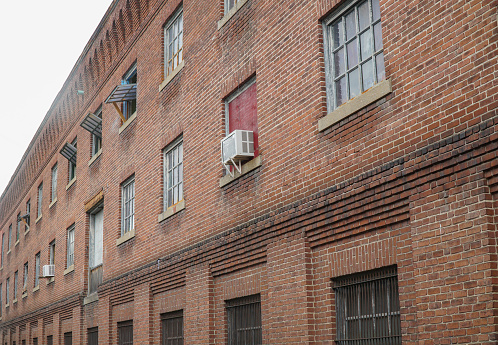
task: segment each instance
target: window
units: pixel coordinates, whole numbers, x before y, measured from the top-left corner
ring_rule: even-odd
[[[243,1],[241,0],[224,0],[224,13],[227,14],[237,3]]]
[[[18,299],[17,298],[17,294],[18,280],[18,271],[15,271],[14,276],[14,300]]]
[[[38,338],[33,338],[33,345],[38,345]]]
[[[123,101],[122,108],[122,113],[127,121],[137,110],[137,106],[136,95],[135,98],[131,100],[127,100]],[[125,75],[122,80],[122,85],[130,85],[137,84],[137,67],[136,62]]]
[[[182,138],[178,138],[164,153],[164,179],[165,183],[164,208],[165,210],[182,200],[183,200],[183,143]]]
[[[4,247],[5,249],[4,236],[6,234],[2,233],[1,246],[1,263],[0,267],[3,267],[4,259]]]
[[[35,278],[34,285],[35,287],[39,286],[40,267],[40,252],[38,252],[35,256]]]
[[[51,192],[51,202],[54,202],[57,198],[57,180],[58,166],[59,165],[55,164],[52,169],[51,174],[52,179]]]
[[[121,188],[122,190],[122,231],[121,235],[123,235],[134,229],[134,216],[135,210],[134,206],[135,192],[135,180],[134,176],[133,176],[123,183]]]
[[[29,265],[27,261],[24,265],[23,285],[23,292],[27,290],[28,282],[29,269]]]
[[[6,305],[9,305],[9,300],[10,288],[9,290],[10,286],[9,287],[10,283],[10,278],[7,278],[6,281]]]
[[[165,78],[178,67],[183,60],[183,11],[180,7],[176,12],[165,27],[164,31],[165,49]]]
[[[64,345],[72,345],[72,332],[67,332],[65,333],[64,334]]]
[[[51,335],[47,336],[47,345],[53,345],[53,337],[54,336]]]
[[[92,133],[92,148],[91,146],[92,157],[96,155],[99,152],[102,147],[102,137],[101,121],[100,123],[100,132],[96,132]],[[95,116],[99,118],[100,119],[102,119],[102,107],[98,107],[100,108],[95,112]]]
[[[254,78],[246,83],[225,100],[226,122],[226,133],[227,135],[237,129],[242,130],[248,130],[253,131],[254,137],[254,157],[258,156],[259,151],[258,146],[257,106],[257,94],[256,79]]]
[[[360,94],[385,78],[383,47],[379,0],[367,0],[363,1],[349,1],[324,22],[326,61],[327,89],[328,109],[330,111]]]
[[[37,214],[37,218],[40,218],[42,215],[42,206],[43,188],[43,183],[41,183],[38,188],[38,197]]]
[[[16,241],[17,243],[20,239],[20,235],[21,221],[21,214],[20,211],[17,215],[16,234]]]
[[[53,240],[49,245],[49,265],[54,265],[55,263],[55,240]]]
[[[0,318],[2,317],[3,303],[3,285],[4,284],[0,283]]]
[[[8,236],[8,249],[10,252],[11,247],[12,235],[12,224],[9,225]]]
[[[74,148],[75,150],[74,159],[70,159],[68,164],[69,164],[68,176],[69,182],[73,180],[76,176],[76,161],[77,143],[77,138],[75,138],[71,144]]]
[[[75,225],[73,224],[72,226],[68,228],[67,233],[67,261],[66,268],[68,268],[73,265],[74,265],[74,241],[75,229]]]
[[[131,319],[130,321],[122,322],[118,323],[118,344],[121,345],[133,345],[133,322]]]
[[[87,344],[90,345],[98,345],[98,327],[96,327],[88,329],[87,334]]]
[[[162,345],[183,345],[183,311],[178,311],[176,312],[169,313],[161,315],[162,333]]]
[[[354,344],[365,345],[377,343],[401,344],[400,309],[396,266],[342,277],[334,281],[334,290],[336,298],[337,341],[338,345]]]
[[[243,344],[252,345],[262,344],[261,308],[260,296],[259,294],[226,301],[228,328],[228,345],[241,345]]]
[[[96,292],[98,287],[101,283],[103,270],[102,266],[103,262],[103,216],[104,212],[101,206],[100,208],[90,215],[89,247],[89,272],[88,295]]]
[[[26,223],[25,228],[25,232],[29,230],[30,222],[31,203],[30,199],[26,202],[26,215],[25,219]]]

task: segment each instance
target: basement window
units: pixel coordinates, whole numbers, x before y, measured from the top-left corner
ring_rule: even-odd
[[[257,345],[262,344],[261,303],[259,294],[253,295],[226,301],[228,328],[228,345]]]

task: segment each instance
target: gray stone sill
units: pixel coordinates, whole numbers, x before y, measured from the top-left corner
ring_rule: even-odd
[[[160,85],[159,87],[159,91],[162,91],[180,71],[181,70],[183,69],[184,65],[184,60],[182,60],[182,61],[166,78]]]
[[[28,295],[27,291],[25,291],[21,296],[22,299],[25,299]]]
[[[217,26],[218,24],[218,30],[220,30],[243,6],[249,0],[239,0],[234,6],[228,13],[226,13],[222,19],[218,21]]]
[[[17,240],[15,243],[14,247],[15,247],[19,244],[20,240]]]
[[[136,112],[129,118],[128,118],[126,122],[125,121],[119,129],[118,133],[121,134],[135,119],[137,115],[137,112]]]
[[[54,282],[55,280],[55,278],[53,277],[51,277],[47,279],[46,285],[48,285]]]
[[[229,174],[226,175],[222,177],[219,181],[219,187],[223,187],[228,184],[243,176],[253,170],[261,166],[261,157],[260,155],[241,166],[241,174],[237,171],[234,172],[234,176],[233,177]]]
[[[84,298],[83,303],[83,305],[86,305],[95,302],[99,300],[97,291],[88,296]]]
[[[63,272],[63,275],[66,275],[74,271],[75,270],[74,265],[74,264],[70,266]]]
[[[50,203],[49,208],[49,209],[53,207],[57,202],[57,198],[56,198]]]
[[[39,215],[37,219],[35,220],[35,224],[36,224],[42,219],[42,215]]]
[[[40,285],[36,285],[38,286],[34,287],[32,291],[33,291],[33,293],[39,290],[40,289]]]
[[[88,165],[89,166],[91,166],[95,161],[102,153],[102,148],[89,160]]]
[[[76,177],[74,177],[66,186],[66,188],[65,186],[66,192],[76,181]]]
[[[123,235],[118,239],[116,241],[116,246],[118,246],[126,242],[135,237],[135,229],[132,229]]]
[[[185,208],[185,201],[183,198],[183,200],[174,205],[170,207],[165,211],[158,216],[158,222],[161,222],[166,219],[170,217],[179,212]]]
[[[320,132],[330,127],[343,119],[382,98],[392,92],[392,88],[390,79],[386,79],[375,85],[358,96],[345,103],[318,121],[318,128]]]

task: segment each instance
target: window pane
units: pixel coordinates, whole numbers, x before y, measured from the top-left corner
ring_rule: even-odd
[[[374,26],[374,31],[375,47],[375,51],[377,51],[383,48],[382,35],[381,23],[380,22],[375,25]]]
[[[384,58],[383,53],[381,53],[376,56],[377,75],[377,81],[381,81],[381,80],[385,79],[385,75]]]
[[[363,61],[369,58],[373,54],[372,47],[372,39],[371,35],[370,30],[368,30],[360,36],[361,48],[361,60]]]
[[[370,23],[370,21],[368,1],[363,2],[358,8],[359,21],[360,31],[361,31],[367,27]]]
[[[356,26],[355,13],[356,12],[352,11],[347,15],[346,16],[346,32],[347,40],[349,40],[355,36],[356,34]]]
[[[344,49],[340,49],[339,51],[334,54],[335,68],[335,77],[336,77],[345,73],[345,66]]]
[[[344,32],[343,27],[342,20],[339,20],[332,24],[333,48],[337,48],[342,45],[344,44]]]
[[[359,71],[357,67],[356,69],[349,73],[349,77],[350,99],[355,97],[361,93],[360,88]]]
[[[340,105],[347,101],[347,92],[346,81],[346,77],[342,77],[340,80],[335,83],[336,98],[338,107]]]
[[[358,52],[357,41],[356,39],[347,45],[348,63],[348,69],[354,68],[354,67],[358,65]]]
[[[368,89],[374,85],[374,78],[373,65],[372,58],[362,65],[363,88],[363,90],[367,90]]]
[[[373,18],[374,22],[375,21],[380,19],[380,9],[379,0],[372,0]]]

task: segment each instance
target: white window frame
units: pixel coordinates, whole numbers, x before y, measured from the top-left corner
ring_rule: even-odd
[[[74,265],[74,252],[75,232],[75,226],[73,223],[67,230],[67,241],[66,258],[67,260],[66,265],[66,269]]]
[[[136,84],[138,90],[138,76],[137,63],[135,62],[128,70],[122,79],[121,84],[123,85]],[[128,120],[136,113],[137,109],[137,99],[135,98],[134,100],[124,101],[122,103],[122,113],[126,120]],[[135,109],[132,113],[131,109],[133,108],[133,102],[135,102]],[[133,78],[136,78],[136,82],[132,83]]]
[[[38,252],[35,256],[35,276],[34,285],[35,287],[39,286],[40,268],[40,252]]]
[[[373,1],[377,4],[379,0],[355,0],[353,1],[348,1],[323,22],[323,26],[325,50],[326,83],[327,93],[327,104],[328,112],[332,111],[341,105],[347,102],[381,81],[385,78],[385,68],[382,39],[381,18],[380,7],[379,9],[378,18],[374,19]],[[368,3],[369,24],[360,29],[358,9],[366,2]],[[355,34],[348,39],[346,36],[346,17],[353,12],[355,13]],[[373,81],[372,85],[364,85],[363,70],[371,60],[372,71]],[[363,57],[360,39],[367,35],[367,31],[369,34],[370,41],[366,40],[370,45],[371,53]],[[344,79],[345,99],[342,103],[337,100],[337,84]],[[356,70],[358,73],[358,88],[355,93],[351,92],[349,79],[353,77]],[[351,47],[356,53],[357,64],[349,66],[347,47]],[[339,24],[341,28],[337,31],[342,36],[340,44],[334,48],[334,24]],[[380,32],[380,48],[376,50],[375,43],[374,25]],[[335,58],[341,56],[344,67],[340,70],[336,70]],[[382,67],[382,70],[378,67],[380,63]],[[364,47],[368,47],[367,43]]]
[[[92,157],[93,157],[101,150],[102,146],[102,138],[94,134],[92,134],[92,144],[91,149]],[[102,119],[102,106],[99,106],[99,107],[94,114],[96,116]]]
[[[43,193],[43,181],[38,187],[38,196],[37,213],[37,218],[40,218],[42,215],[42,211]]]
[[[172,17],[168,21],[164,28],[164,74],[165,78],[171,74],[180,65],[183,60],[183,8],[181,5],[175,12]],[[176,33],[174,29],[176,25],[178,25],[178,29]],[[170,60],[170,52],[172,53]],[[173,43],[174,46],[170,48]]]
[[[54,240],[49,243],[49,263],[50,265],[54,265],[55,263],[55,247],[56,241]]]
[[[133,175],[124,182],[121,186],[121,198],[122,202],[121,223],[121,234],[122,236],[131,231],[134,230],[135,226],[134,213],[135,215],[135,176]]]
[[[29,264],[27,261],[24,265],[24,269],[23,284],[23,290],[26,290],[28,285],[29,273]]]
[[[52,202],[57,199],[57,185],[58,169],[58,165],[57,163],[52,167],[51,174],[51,202]]]
[[[184,155],[183,148],[183,136],[180,136],[165,149],[163,153],[164,165],[163,163],[164,189],[164,202],[163,209],[164,211],[182,201],[183,199],[183,159]],[[176,163],[172,158],[172,165],[170,166],[170,156],[177,157],[182,157],[176,159]],[[177,168],[177,180],[174,179],[174,172]],[[172,192],[172,199],[168,196],[170,189]],[[176,191],[176,197],[174,196]]]

